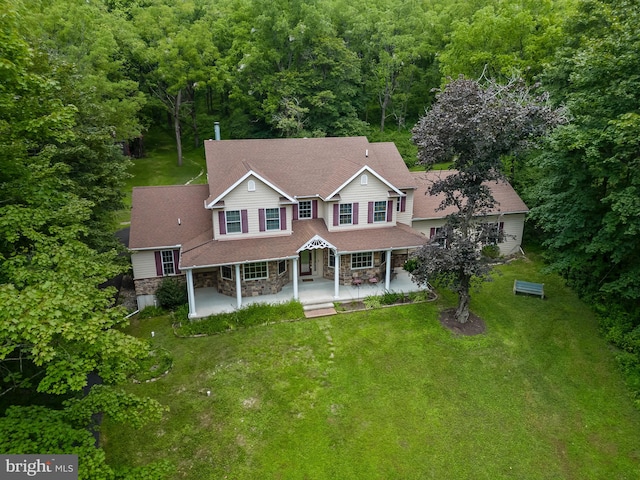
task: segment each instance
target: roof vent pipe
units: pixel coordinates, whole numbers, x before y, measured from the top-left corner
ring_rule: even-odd
[[[215,139],[216,141],[220,141],[221,140],[220,133],[220,125],[218,121],[214,122],[215,135]]]
[[[368,153],[369,153],[367,148],[365,151],[365,157],[368,157]]]

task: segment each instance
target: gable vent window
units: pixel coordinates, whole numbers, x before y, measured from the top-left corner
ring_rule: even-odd
[[[361,177],[360,182],[361,180],[361,185],[367,185],[368,183],[368,175],[364,174]]]
[[[248,183],[248,191],[253,192],[256,190],[256,184],[254,180],[249,180]]]

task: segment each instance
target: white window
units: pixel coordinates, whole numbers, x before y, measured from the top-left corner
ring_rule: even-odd
[[[287,270],[287,261],[285,260],[280,260],[278,263],[278,274],[280,275],[284,274]]]
[[[226,218],[226,233],[241,233],[241,217],[239,209],[234,211],[229,211],[225,212]]]
[[[256,190],[256,184],[254,180],[249,180],[248,183],[248,191],[252,192]]]
[[[268,278],[268,273],[267,262],[256,262],[256,263],[243,264],[244,274],[244,279],[247,280],[264,279]]]
[[[171,250],[165,250],[161,252],[162,264],[163,275],[174,275],[175,273],[174,252]]]
[[[345,225],[352,224],[352,204],[351,203],[347,204],[339,204],[339,225]]]
[[[308,219],[312,218],[312,201],[308,200],[310,201],[300,201],[298,205],[298,218],[301,219]]]
[[[373,267],[373,252],[363,252],[359,253],[355,253],[351,255],[351,268],[354,269],[370,268]]]
[[[266,208],[265,211],[266,226],[266,230],[280,230],[280,208]]]
[[[221,267],[221,275],[223,279],[227,280],[231,280],[233,279],[232,272],[232,267],[230,266],[225,265]]]
[[[362,174],[364,175],[361,175],[361,185],[367,185],[368,183],[368,176],[366,174]]]
[[[329,249],[328,260],[328,267],[333,268],[335,267],[335,254],[333,250],[331,249]]]
[[[376,201],[374,203],[373,222],[386,222],[387,202],[385,201]]]
[[[479,228],[479,232],[481,241],[484,245],[493,245],[504,242],[504,236],[503,229],[504,225],[503,221],[498,223],[484,223],[480,224]]]

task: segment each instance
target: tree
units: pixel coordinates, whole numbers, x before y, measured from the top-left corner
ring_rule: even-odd
[[[459,299],[455,317],[458,322],[465,323],[469,316],[470,289],[474,278],[485,279],[489,270],[482,261],[481,252],[483,241],[490,234],[483,218],[496,204],[488,184],[502,179],[502,157],[525,149],[563,120],[562,112],[548,107],[545,95],[536,97],[521,80],[513,80],[504,86],[490,81],[486,86],[460,76],[439,92],[431,109],[419,121],[413,129],[413,140],[418,145],[418,161],[428,167],[441,162],[452,162],[457,172],[435,181],[426,193],[444,196],[439,208],[455,207],[455,212],[447,216],[445,229],[416,253],[418,267],[413,273],[414,279],[422,285],[436,277],[457,292]]]
[[[604,332],[620,349],[620,357],[628,374],[634,371],[636,397],[640,398],[640,172],[638,161],[640,130],[640,57],[636,54],[640,48],[640,34],[637,26],[640,18],[637,2],[588,0],[580,3],[579,14],[568,22],[569,35],[565,46],[555,62],[547,70],[543,80],[552,89],[554,101],[565,103],[572,116],[572,123],[559,129],[553,136],[541,155],[531,162],[540,179],[528,192],[533,205],[532,216],[545,235],[545,245],[550,266],[562,275],[577,292],[592,302],[603,315]]]

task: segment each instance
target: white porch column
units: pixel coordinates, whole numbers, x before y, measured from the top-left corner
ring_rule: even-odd
[[[195,292],[193,278],[193,273],[192,269],[187,269],[186,272],[187,289],[188,299],[189,312],[188,317],[193,319],[196,315]]]
[[[237,307],[238,309],[242,307],[242,296],[241,283],[240,268],[240,264],[235,264],[236,295],[237,299]]]
[[[298,300],[299,299],[298,288],[298,259],[297,257],[292,259],[293,261],[293,267],[292,265],[293,271],[293,292],[294,300]]]
[[[339,298],[339,289],[340,267],[340,254],[336,251],[334,256],[335,260],[334,271],[334,298],[337,299]]]
[[[386,253],[386,258],[385,285],[385,290],[389,291],[390,290],[390,286],[391,264],[391,250],[388,250],[384,253]]]

